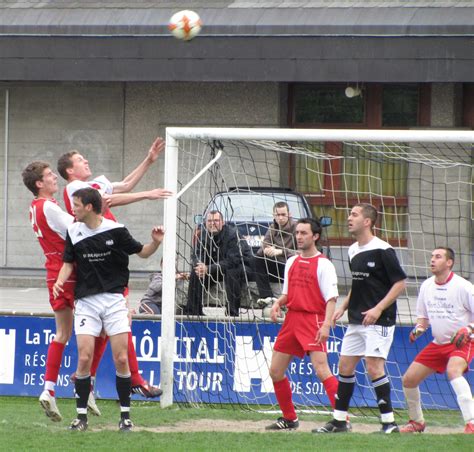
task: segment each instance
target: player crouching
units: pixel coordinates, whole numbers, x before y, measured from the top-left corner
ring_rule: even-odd
[[[434,372],[441,373],[446,371],[448,379],[455,393],[465,424],[464,434],[474,434],[474,402],[469,384],[463,375],[468,369],[470,363],[474,357],[474,343],[471,339],[474,328],[472,321],[474,313],[474,291],[471,283],[452,272],[455,257],[452,248],[442,247],[433,250],[430,266],[433,276],[425,281],[421,286],[417,302],[417,322],[408,339],[413,342],[431,326],[434,340],[417,355],[403,377],[403,388],[407,402],[410,421],[400,429],[400,433],[422,433],[425,429],[425,423],[421,405],[419,384]]]

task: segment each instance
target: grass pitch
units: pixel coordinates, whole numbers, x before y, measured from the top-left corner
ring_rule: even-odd
[[[75,416],[75,400],[61,398],[58,402],[64,421],[54,424],[44,414],[35,398],[0,397],[0,442],[2,450],[63,450],[133,451],[137,450],[198,451],[220,450],[231,451],[264,451],[287,450],[301,451],[318,449],[323,451],[394,450],[427,451],[445,450],[468,451],[473,450],[473,437],[461,434],[463,426],[459,412],[426,412],[428,426],[443,428],[451,427],[456,434],[388,435],[355,432],[377,430],[377,420],[372,418],[352,418],[355,433],[334,435],[316,435],[309,432],[310,428],[322,425],[328,420],[328,416],[304,414],[299,417],[302,422],[301,431],[285,432],[265,432],[263,427],[278,416],[246,411],[228,407],[220,408],[196,408],[174,407],[162,410],[156,402],[132,402],[132,418],[136,426],[135,431],[127,434],[118,432],[119,409],[116,402],[99,400],[102,417],[90,417],[88,432],[71,432],[67,430],[69,423]],[[404,416],[398,422],[407,421]]]

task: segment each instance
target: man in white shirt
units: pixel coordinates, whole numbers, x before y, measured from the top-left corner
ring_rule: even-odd
[[[455,257],[452,248],[440,247],[432,251],[430,266],[433,276],[425,281],[421,286],[417,302],[417,324],[409,335],[412,343],[431,326],[432,334],[435,339],[417,355],[403,377],[403,387],[408,406],[409,422],[400,429],[401,433],[422,433],[425,429],[425,422],[421,406],[419,384],[432,374],[445,372],[454,391],[465,422],[464,434],[474,434],[474,402],[469,384],[463,375],[468,369],[470,363],[474,357],[474,343],[471,338],[474,328],[474,289],[471,283],[452,272]]]

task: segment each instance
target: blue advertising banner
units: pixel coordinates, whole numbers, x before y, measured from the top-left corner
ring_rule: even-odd
[[[174,398],[176,402],[234,403],[253,404],[276,404],[271,380],[268,371],[272,350],[280,325],[271,323],[229,323],[208,321],[204,322],[185,322],[176,324]],[[45,367],[48,346],[54,335],[54,318],[48,317],[0,316],[0,395],[39,396],[43,388]],[[139,366],[143,377],[152,384],[160,385],[161,322],[149,320],[133,320],[133,333]],[[391,379],[395,407],[404,407],[404,399],[401,385],[401,377],[419,350],[431,340],[428,334],[420,338],[414,346],[407,339],[410,327],[397,327],[393,344],[387,363],[387,369]],[[295,403],[302,406],[330,405],[323,386],[315,376],[311,361],[307,357],[302,360],[296,359],[291,363],[288,371]],[[424,406],[428,408],[456,408],[457,404],[449,384],[444,375],[429,378],[421,387]],[[75,371],[77,360],[76,342],[74,336],[66,347],[56,389],[57,397],[73,397],[73,386],[69,376]],[[98,397],[115,399],[115,372],[109,345],[98,370],[96,390]],[[352,406],[375,406],[375,399],[371,385],[361,362],[357,374],[357,387],[353,399]],[[344,329],[336,327],[334,336],[328,342],[328,360],[332,372],[337,375],[337,365]],[[468,379],[472,385],[473,372],[469,372]]]

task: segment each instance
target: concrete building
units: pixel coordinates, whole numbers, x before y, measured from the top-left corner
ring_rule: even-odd
[[[45,159],[54,163],[59,155],[70,149],[78,149],[88,157],[95,174],[105,173],[117,181],[141,161],[152,141],[169,126],[313,127],[404,128],[474,128],[474,7],[470,1],[222,1],[162,2],[141,0],[129,1],[56,0],[36,1],[0,1],[0,272],[7,276],[16,269],[41,269],[43,256],[28,225],[29,192],[23,187],[19,173],[32,159]],[[140,240],[147,240],[150,225],[161,221],[162,203],[143,202],[117,210],[118,216]],[[187,44],[171,37],[165,26],[172,13],[186,7],[197,11],[205,24],[201,36]],[[341,102],[340,114],[333,117],[303,108],[308,98],[322,99],[323,95]],[[163,161],[162,157],[137,188],[144,189],[163,185]],[[356,110],[346,111],[344,91],[349,85],[364,89]],[[156,262],[134,259],[131,266],[136,270],[156,269]],[[472,255],[472,234],[465,230],[467,254]],[[403,108],[390,102],[395,97],[406,99]]]

